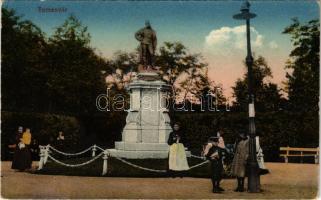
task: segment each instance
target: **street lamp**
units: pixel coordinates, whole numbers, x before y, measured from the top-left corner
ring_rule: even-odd
[[[250,12],[250,3],[246,0],[242,5],[240,9],[241,13],[234,15],[233,18],[239,20],[246,20],[247,47],[247,51],[246,64],[248,68],[248,82],[249,104],[249,134],[250,138],[249,145],[249,152],[248,167],[247,165],[248,171],[248,192],[260,192],[260,184],[259,169],[257,161],[256,152],[256,143],[255,136],[256,138],[255,121],[255,114],[254,101],[252,77],[253,76],[252,72],[253,60],[251,49],[250,36],[250,19],[256,17],[256,14]]]

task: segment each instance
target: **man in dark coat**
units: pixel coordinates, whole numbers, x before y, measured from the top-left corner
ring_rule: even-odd
[[[135,38],[141,42],[139,52],[140,50],[139,56],[140,54],[140,64],[143,65],[144,69],[148,68],[149,67],[153,67],[153,60],[155,53],[156,49],[157,41],[156,33],[152,28],[149,21],[146,21],[145,23],[145,27],[141,29],[135,33]]]
[[[39,160],[39,146],[38,141],[34,138],[33,137],[32,142],[30,145],[30,149],[32,158],[32,160]]]

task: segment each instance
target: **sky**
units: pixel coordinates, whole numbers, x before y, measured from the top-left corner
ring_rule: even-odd
[[[3,7],[15,9],[18,15],[22,15],[24,19],[29,19],[38,26],[49,36],[54,32],[55,28],[61,25],[70,14],[75,15],[83,24],[87,26],[92,38],[91,45],[106,58],[110,58],[118,50],[132,52],[138,45],[133,33],[144,26],[145,20],[149,20],[156,31],[159,45],[166,41],[180,41],[188,48],[190,53],[201,53],[204,59],[209,65],[209,77],[217,84],[222,84],[224,94],[228,97],[232,97],[232,87],[237,79],[242,77],[246,70],[242,62],[246,56],[245,33],[245,22],[241,20],[235,20],[231,17],[239,12],[242,1],[231,0],[221,1],[48,1],[44,0],[40,1],[4,1]],[[267,61],[272,70],[273,78],[269,80],[282,86],[282,82],[286,80],[284,67],[292,48],[291,41],[289,35],[282,34],[283,29],[291,24],[291,19],[295,17],[304,22],[314,19],[319,19],[319,5],[317,1],[311,0],[271,1],[267,0],[263,1],[251,1],[251,12],[257,13],[257,17],[251,20],[251,32],[252,50],[255,55],[262,55]],[[66,8],[66,12],[39,12],[39,7],[46,8]]]

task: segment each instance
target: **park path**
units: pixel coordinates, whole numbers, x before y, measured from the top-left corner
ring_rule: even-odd
[[[23,172],[16,172],[10,169],[11,162],[1,162],[1,192],[2,198],[67,198],[125,198],[129,199],[133,198],[162,199],[170,198],[183,199],[209,199],[216,198],[220,199],[235,198],[241,198],[245,199],[250,198],[256,199],[261,198],[269,199],[282,198],[300,199],[305,198],[309,199],[316,198],[319,175],[319,165],[313,164],[303,164],[265,163],[271,173],[261,177],[261,181],[263,192],[258,194],[244,193],[239,193],[233,192],[235,185],[235,180],[231,179],[224,179],[221,186],[227,190],[221,194],[215,194],[211,193],[211,183],[209,179],[199,178],[138,178],[94,177],[63,176],[43,175],[39,175]]]

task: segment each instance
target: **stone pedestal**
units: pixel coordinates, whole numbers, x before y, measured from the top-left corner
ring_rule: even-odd
[[[169,146],[167,145],[167,141],[169,134],[172,130],[170,124],[170,120],[166,103],[167,103],[166,98],[171,88],[171,86],[162,81],[158,74],[154,72],[140,72],[138,75],[136,80],[129,84],[128,88],[130,95],[130,109],[127,116],[125,126],[122,133],[122,141],[115,142],[115,149],[110,150],[112,156],[116,156],[133,159],[154,158],[167,158]]]

